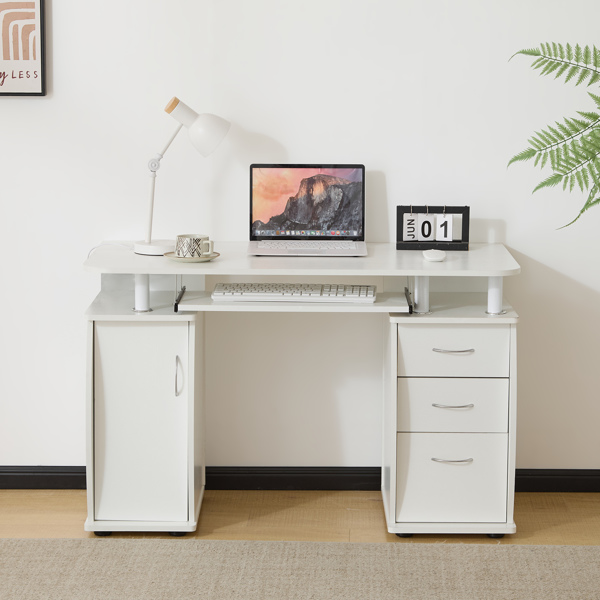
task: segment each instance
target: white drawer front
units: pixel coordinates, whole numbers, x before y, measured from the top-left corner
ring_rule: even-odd
[[[398,376],[451,377],[509,377],[510,328],[506,325],[398,325]]]
[[[507,434],[453,434],[399,433],[397,447],[396,522],[506,522],[507,498]],[[439,460],[468,462],[436,462],[434,458]]]
[[[509,379],[439,378],[398,378],[398,410],[397,431],[402,432],[508,432],[508,423]]]

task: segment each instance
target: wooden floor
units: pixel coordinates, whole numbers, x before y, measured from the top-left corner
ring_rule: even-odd
[[[334,541],[338,542],[451,543],[600,545],[600,494],[586,493],[516,493],[515,516],[518,532],[498,540],[482,535],[418,535],[405,539],[387,533],[380,492],[326,491],[207,491],[203,502],[199,526],[196,532],[186,536],[201,539],[213,539]],[[0,490],[0,538],[77,538],[94,537],[93,533],[85,532],[83,528],[86,515],[86,492],[82,490]],[[162,533],[114,533],[113,537],[169,537]]]

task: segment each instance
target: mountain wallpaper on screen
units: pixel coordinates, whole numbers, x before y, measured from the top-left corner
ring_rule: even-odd
[[[265,223],[258,219],[253,222],[252,229],[254,233],[260,235],[260,230],[295,229],[320,230],[355,230],[362,233],[362,183],[350,181],[339,177],[323,174],[317,174],[301,180],[297,193],[288,199],[285,209],[281,214],[271,217],[269,221]]]

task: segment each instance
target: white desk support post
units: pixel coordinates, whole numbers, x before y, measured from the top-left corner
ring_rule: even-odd
[[[149,274],[134,274],[134,306],[133,310],[138,313],[149,312],[152,310],[150,306]]]
[[[418,314],[427,314],[430,312],[429,291],[430,286],[429,285],[430,281],[428,276],[414,276],[414,312]]]
[[[493,276],[488,278],[488,281],[487,314],[494,315],[498,315],[503,314],[502,305],[503,283],[503,277]]]

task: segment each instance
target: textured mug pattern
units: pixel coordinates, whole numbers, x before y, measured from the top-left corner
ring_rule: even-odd
[[[204,254],[210,253],[210,243],[206,238],[196,237],[190,237],[178,236],[175,250],[176,256],[184,258],[200,257]],[[203,253],[203,246],[208,247]]]

